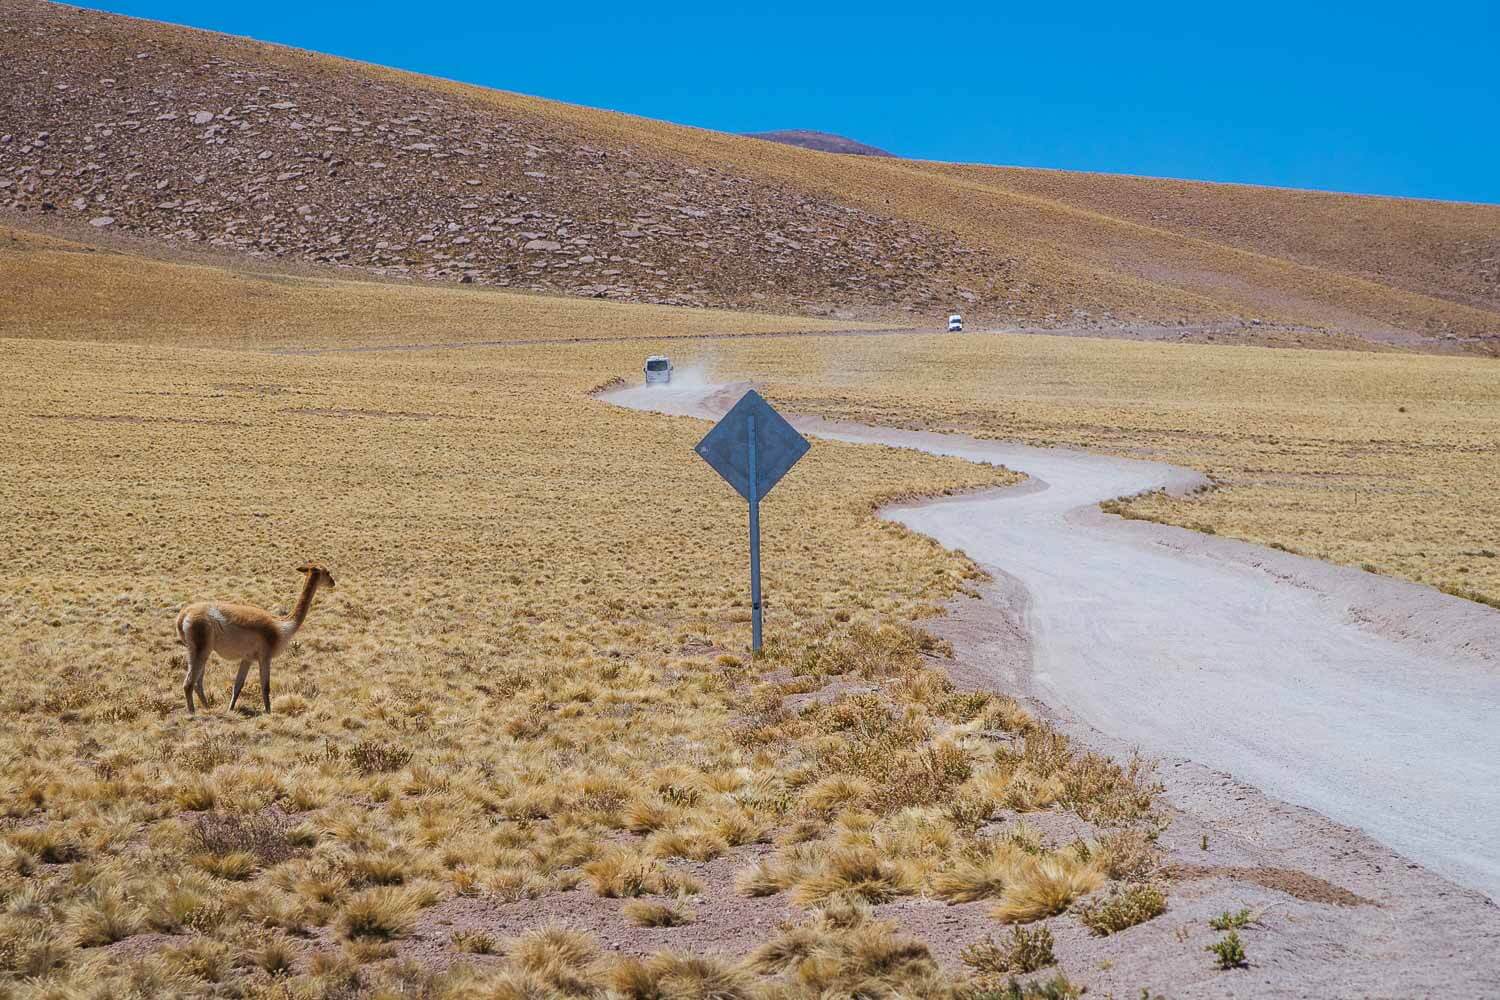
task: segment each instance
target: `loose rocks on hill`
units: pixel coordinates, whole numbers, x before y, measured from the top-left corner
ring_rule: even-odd
[[[829,302],[867,314],[904,309],[925,314],[976,299],[973,288],[1015,280],[1015,262],[940,233],[699,161],[689,164],[627,142],[604,143],[511,99],[228,37],[25,0],[8,3],[0,35],[0,83],[6,94],[0,152],[0,206],[20,215],[47,214],[180,244],[207,245],[255,257],[317,262],[386,275],[487,284],[656,303],[830,311]]]

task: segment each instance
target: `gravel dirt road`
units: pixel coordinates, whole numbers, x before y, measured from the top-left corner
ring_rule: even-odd
[[[1011,679],[1065,721],[1081,724],[1149,756],[1190,760],[1354,828],[1457,884],[1500,899],[1500,620],[1495,611],[1421,586],[1195,532],[1104,515],[1099,501],[1161,487],[1179,493],[1205,484],[1197,473],[1167,465],[965,438],[794,418],[804,433],[824,439],[886,444],[1003,465],[1031,477],[1019,488],[885,510],[883,515],[958,549],[1023,590],[1021,624],[1029,641],[1030,657]],[[604,396],[612,404],[712,419],[745,390],[740,386],[626,388]]]

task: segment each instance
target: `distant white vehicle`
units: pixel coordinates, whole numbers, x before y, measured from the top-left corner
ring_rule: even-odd
[[[947,323],[947,328],[948,332],[962,332],[962,318],[960,314],[954,313],[949,315]]]
[[[672,376],[673,367],[668,357],[663,355],[655,355],[647,358],[644,368],[645,380],[646,385],[659,384],[669,384]]]

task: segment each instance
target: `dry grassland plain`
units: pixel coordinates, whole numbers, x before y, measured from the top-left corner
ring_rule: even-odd
[[[398,346],[514,339],[547,340],[625,335],[671,337],[693,334],[847,329],[859,324],[711,310],[640,306],[483,289],[391,282],[347,280],[316,273],[295,273],[267,266],[260,270],[148,258],[0,225],[0,323],[6,336],[260,350],[314,346]]]
[[[1489,603],[1500,602],[1500,369],[1491,361],[1396,353],[1380,354],[1022,336],[933,335],[895,338],[808,338],[774,344],[714,343],[709,350],[724,371],[765,381],[769,394],[795,411],[904,428],[962,432],[1045,445],[1063,445],[1170,462],[1209,473],[1218,488],[1182,499],[1153,494],[1116,507],[1119,512],[1227,535],[1418,581]]]
[[[153,344],[11,338],[0,343],[0,420],[9,446],[0,464],[0,541],[9,553],[0,584],[0,705],[6,766],[0,774],[0,996],[623,996],[808,997],[883,989],[940,997],[1004,981],[1005,955],[991,951],[967,970],[955,953],[988,931],[1058,913],[1106,883],[1150,895],[1154,790],[1147,774],[1080,752],[997,694],[955,692],[941,671],[943,650],[912,625],[977,579],[969,561],[871,516],[875,504],[897,497],[1009,483],[1010,473],[896,450],[820,444],[765,506],[769,655],[748,659],[744,506],[690,451],[703,425],[620,410],[588,397],[590,387],[639,368],[642,341],[297,357]],[[197,597],[235,598],[286,610],[303,558],[327,560],[339,578],[273,672],[274,713],[226,711],[231,664],[210,665],[211,707],[190,721],[181,702],[182,655],[170,628],[176,608]],[[885,918],[917,900],[967,913],[966,935],[945,931],[946,964]],[[592,303],[539,303],[579,311],[573,328],[626,337],[657,329],[653,310],[626,310],[603,321]],[[363,285],[350,287],[339,333],[382,324]],[[192,345],[229,322],[202,320],[160,334]],[[1035,816],[1067,816],[1068,836],[1042,837]],[[498,312],[512,337],[529,322],[525,304]],[[146,291],[172,299],[180,264]],[[101,335],[140,341],[140,330],[100,322]],[[565,913],[598,936],[549,926]],[[227,309],[240,285],[207,289]],[[427,327],[445,337],[468,321]]]

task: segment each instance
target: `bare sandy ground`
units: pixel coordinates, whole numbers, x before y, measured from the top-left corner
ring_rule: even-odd
[[[1251,988],[1195,987],[1172,995],[1500,996],[1500,836],[1500,614],[1421,586],[1195,532],[1103,515],[1097,502],[1147,489],[1191,490],[1203,479],[1181,468],[1070,451],[795,418],[798,428],[819,438],[886,444],[1004,465],[1032,477],[1021,487],[890,509],[882,514],[965,552],[997,576],[980,601],[962,600],[937,628],[956,644],[959,679],[1025,696],[1078,740],[1118,754],[1136,749],[1161,761],[1168,802],[1178,813],[1166,840],[1175,862],[1196,861],[1210,879],[1283,868],[1309,874],[1373,902],[1377,910],[1329,908],[1285,914],[1285,963]],[[703,418],[721,414],[745,386],[616,389],[609,403]],[[1116,953],[1100,987],[1130,968],[1153,969]]]

